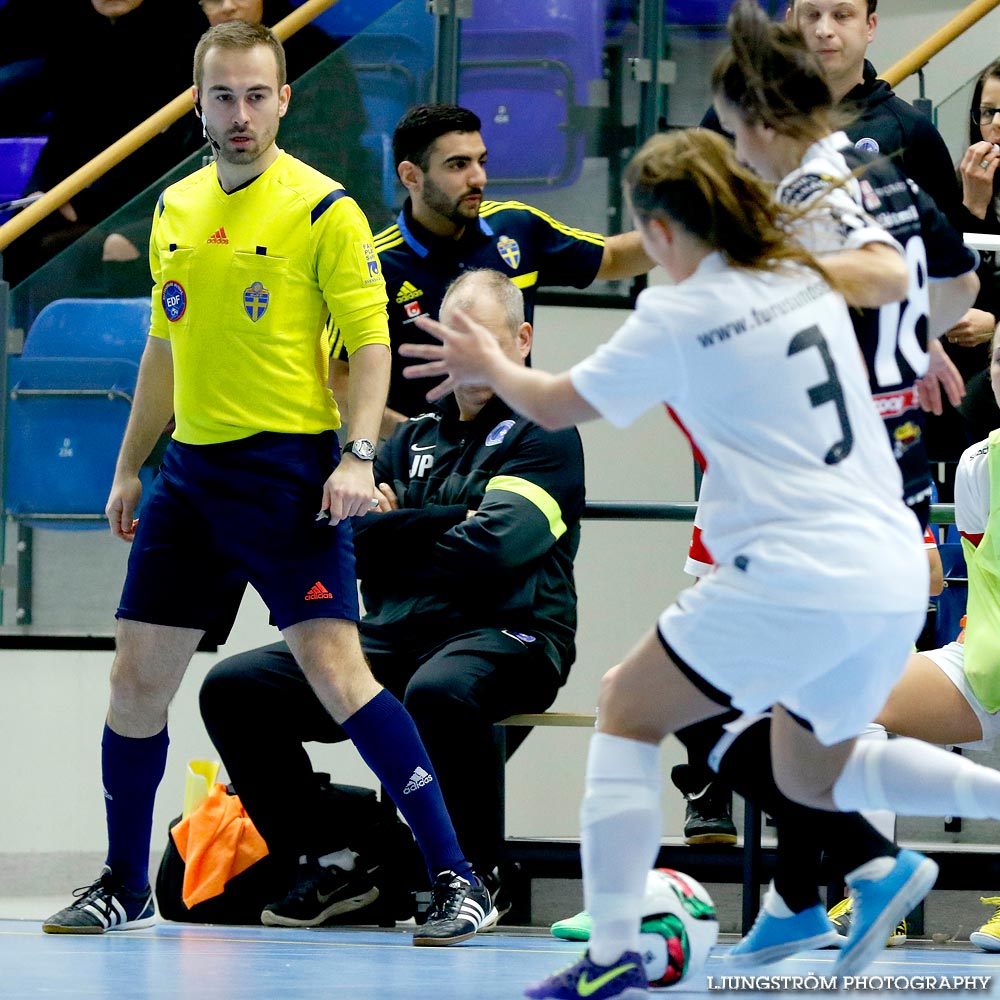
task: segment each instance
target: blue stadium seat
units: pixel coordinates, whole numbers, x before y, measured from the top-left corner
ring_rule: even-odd
[[[458,102],[475,111],[483,120],[483,135],[490,153],[490,185],[531,190],[563,186],[575,182],[582,165],[586,139],[578,111],[589,106],[591,81],[601,80],[607,0],[548,0],[544,5],[532,0],[481,0],[475,5],[473,17],[463,22]]]
[[[24,193],[41,151],[47,140],[45,136],[31,136],[29,137],[0,137],[0,204],[5,204],[21,197]],[[0,225],[10,218],[13,212],[9,211],[0,211]]]
[[[340,0],[334,6],[318,16],[311,22],[335,38],[342,39],[357,35],[375,20],[395,5],[398,0]],[[305,0],[292,0],[293,7],[301,6]]]
[[[105,526],[103,513],[124,428],[130,412],[141,356],[147,338],[150,316],[149,298],[110,300],[69,299],[52,302],[41,311],[29,331],[22,355],[8,358],[7,412],[4,503],[6,515],[32,527],[92,528]]]
[[[392,135],[399,120],[409,108],[428,99],[428,87],[433,65],[433,18],[422,15],[418,18],[411,16],[416,8],[411,2],[389,12],[362,33],[351,39],[339,52],[351,60],[365,107],[368,127],[361,139],[365,147],[373,153],[379,166],[384,204],[390,208],[399,208],[406,193],[398,182],[392,155]]]
[[[666,5],[665,14],[665,20],[668,25],[724,25],[727,21],[732,4],[731,0],[673,0]]]

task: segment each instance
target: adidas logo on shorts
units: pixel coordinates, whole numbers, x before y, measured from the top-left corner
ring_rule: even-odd
[[[403,794],[405,795],[418,790],[422,787],[434,780],[431,774],[418,765],[403,790]]]

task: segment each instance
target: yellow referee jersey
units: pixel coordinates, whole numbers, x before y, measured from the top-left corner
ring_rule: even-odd
[[[154,214],[150,245],[150,261],[153,280],[151,335],[170,340],[173,356],[176,439],[193,445],[238,440],[258,432],[317,433],[341,426],[338,410],[327,384],[330,337],[324,330],[328,318],[351,352],[367,344],[389,344],[384,281],[366,217],[339,184],[283,151],[262,175],[228,195],[221,189],[214,163],[165,189]]]

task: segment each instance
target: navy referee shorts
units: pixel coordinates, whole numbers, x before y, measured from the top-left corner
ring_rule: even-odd
[[[241,440],[209,445],[190,445],[171,440],[142,512],[129,558],[127,575],[116,617],[162,625],[204,630],[218,644],[228,636],[248,581],[271,610],[273,623],[280,629],[314,618],[359,619],[352,527],[348,521],[331,528],[325,519],[317,521],[324,483],[340,459],[337,436],[331,431],[316,435],[262,432]]]

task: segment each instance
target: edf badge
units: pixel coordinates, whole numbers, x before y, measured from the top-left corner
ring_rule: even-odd
[[[255,281],[243,291],[243,303],[246,313],[253,322],[258,321],[264,314],[268,307],[270,294],[260,281]]]
[[[175,280],[167,280],[163,286],[161,296],[162,307],[169,322],[177,322],[183,315],[186,310],[186,293],[182,285]]]
[[[519,246],[516,240],[508,236],[502,236],[497,243],[497,249],[502,259],[512,270],[516,270],[520,264],[521,254]]]

